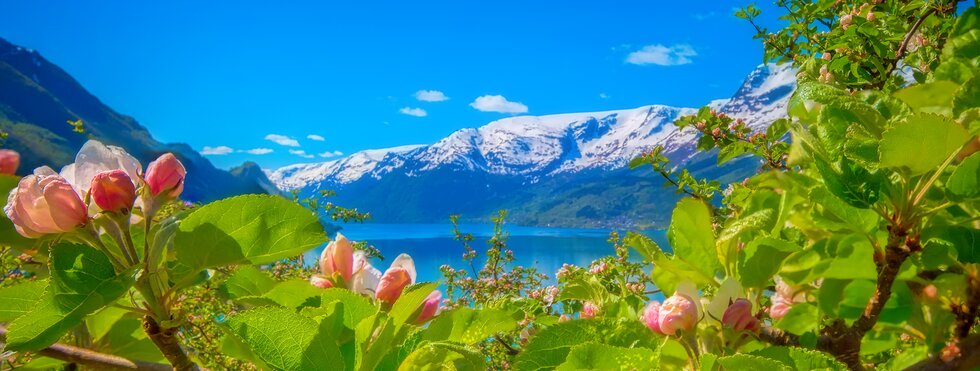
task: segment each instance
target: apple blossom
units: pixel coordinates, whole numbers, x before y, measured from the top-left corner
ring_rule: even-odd
[[[132,208],[136,198],[136,189],[130,177],[122,169],[116,169],[99,173],[92,178],[90,193],[93,201],[103,210],[118,213],[123,213],[127,212]]]
[[[12,150],[6,149],[0,149],[0,174],[14,175],[19,166],[20,162],[20,156],[18,152]]]
[[[77,227],[86,223],[88,218],[86,206],[68,181],[46,166],[35,169],[34,174],[22,178],[17,187],[10,192],[7,203],[4,208],[4,212],[14,225],[18,233],[25,237],[32,238],[37,238],[47,234],[65,233],[72,231]]]

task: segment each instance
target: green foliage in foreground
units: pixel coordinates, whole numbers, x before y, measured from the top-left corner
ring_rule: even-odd
[[[0,290],[0,322],[6,322],[4,348],[10,363],[33,368],[58,367],[65,357],[53,362],[35,353],[58,342],[144,361],[170,363],[179,369],[218,368],[389,370],[442,369],[578,370],[583,369],[809,370],[844,369],[967,369],[980,367],[980,261],[978,191],[980,160],[980,11],[975,6],[957,13],[954,2],[784,2],[788,26],[772,34],[755,22],[759,12],[751,6],[736,13],[754,24],[766,46],[766,58],[797,64],[799,86],[789,102],[787,116],[760,132],[749,131],[745,123],[706,108],[675,123],[700,134],[699,150],[718,150],[720,163],[751,156],[760,160],[759,174],[727,187],[674,168],[658,148],[630,163],[632,167],[649,166],[686,196],[671,213],[668,250],[639,234],[612,235],[613,255],[596,260],[587,267],[566,266],[556,273],[556,285],[542,287],[545,276],[533,268],[516,266],[500,214],[486,250],[470,247],[473,237],[456,229],[468,263],[484,253],[485,265],[442,268],[446,295],[441,314],[422,315],[438,282],[414,283],[414,268],[399,277],[412,276],[395,300],[382,300],[379,292],[396,278],[367,286],[362,265],[346,278],[338,240],[320,268],[318,286],[299,254],[328,241],[310,199],[302,205],[274,196],[240,196],[197,207],[167,206],[155,214],[138,207],[124,218],[100,212],[77,231],[30,240],[18,237],[7,219],[0,224],[4,276]],[[655,324],[649,319],[651,294],[667,295]],[[16,186],[17,178],[0,176],[0,196]],[[913,81],[907,83],[896,73],[900,63],[912,70]],[[735,302],[750,310],[732,321]],[[96,357],[88,362],[101,367],[112,361]],[[342,214],[357,219],[356,211],[332,209]],[[371,254],[362,245],[356,254]]]

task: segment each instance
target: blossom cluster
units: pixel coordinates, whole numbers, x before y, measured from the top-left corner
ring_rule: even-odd
[[[341,233],[337,233],[337,237],[326,246],[319,259],[319,273],[310,276],[310,284],[320,288],[345,288],[363,295],[371,296],[383,304],[390,306],[396,302],[406,287],[416,282],[417,276],[414,260],[407,254],[400,254],[383,274],[370,263],[367,255],[362,251],[354,251],[354,244]],[[414,319],[415,324],[423,324],[438,314],[442,293],[436,289],[425,298]]]
[[[120,147],[108,146],[92,139],[81,147],[74,163],[64,166],[59,173],[46,166],[35,168],[31,174],[21,178],[16,188],[11,191],[3,211],[13,223],[18,233],[28,238],[40,238],[46,235],[84,232],[99,233],[91,221],[104,215],[114,219],[129,218],[134,208],[141,209],[143,218],[149,219],[157,209],[168,201],[176,199],[183,191],[186,171],[182,163],[171,153],[164,153],[148,165],[145,172],[139,162]],[[19,164],[19,154],[9,150],[2,150],[0,154],[0,172],[13,175]]]

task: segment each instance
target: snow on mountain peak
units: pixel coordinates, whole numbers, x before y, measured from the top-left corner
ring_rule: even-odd
[[[691,155],[696,135],[690,131],[681,131],[670,124],[679,117],[695,113],[695,109],[652,105],[631,109],[536,116],[518,116],[499,119],[478,128],[461,129],[431,145],[415,145],[357,152],[345,158],[328,162],[287,166],[271,172],[268,177],[283,189],[303,188],[312,185],[319,188],[323,182],[341,185],[361,180],[366,174],[377,180],[389,172],[398,171],[410,176],[419,176],[428,171],[446,167],[459,170],[478,171],[497,175],[522,176],[533,182],[545,176],[598,168],[620,168],[637,155],[658,145],[664,145],[666,154],[682,161]],[[747,77],[744,83],[732,98],[711,101],[711,106],[745,120],[757,130],[785,113],[786,100],[795,88],[795,71],[791,66],[769,64],[760,66]]]

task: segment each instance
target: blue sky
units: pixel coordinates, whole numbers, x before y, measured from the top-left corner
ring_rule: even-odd
[[[119,112],[133,116],[163,142],[184,142],[213,154],[207,157],[219,167],[229,168],[249,159],[269,168],[300,162],[323,161],[364,149],[432,143],[458,129],[517,114],[535,115],[630,108],[652,103],[695,107],[732,94],[750,71],[761,62],[761,44],[751,39],[752,27],[730,14],[742,1],[447,1],[433,2],[387,1],[238,1],[225,3],[197,1],[0,1],[0,37],[35,50],[70,73],[99,98]],[[766,4],[761,4],[765,15],[776,15]]]

